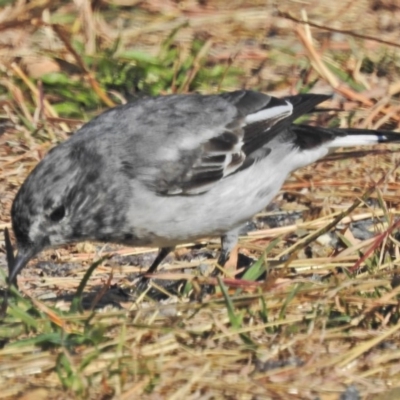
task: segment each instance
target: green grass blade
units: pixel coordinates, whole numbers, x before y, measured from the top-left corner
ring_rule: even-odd
[[[106,255],[95,262],[91,264],[91,265],[86,272],[81,281],[71,303],[70,312],[73,313],[78,311],[82,312],[82,297],[84,289],[90,277],[96,268],[104,261],[110,258],[112,256],[110,255]]]

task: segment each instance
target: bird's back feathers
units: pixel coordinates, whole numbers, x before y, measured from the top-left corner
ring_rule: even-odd
[[[157,194],[162,196],[177,195],[196,195],[208,191],[221,180],[232,174],[245,169],[264,157],[266,157],[281,144],[291,143],[294,149],[305,151],[318,150],[321,145],[333,148],[340,146],[370,144],[381,141],[398,140],[398,136],[394,134],[389,135],[366,130],[359,131],[334,128],[323,128],[305,125],[296,125],[295,120],[304,115],[314,111],[319,104],[329,99],[330,96],[318,94],[301,94],[280,99],[254,91],[241,90],[217,95],[175,95],[144,99],[109,110],[82,127],[72,139],[97,148],[99,152],[118,165],[119,171],[134,179],[138,177]],[[268,145],[274,139],[274,149]]]

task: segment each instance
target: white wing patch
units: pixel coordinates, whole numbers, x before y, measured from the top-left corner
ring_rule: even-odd
[[[286,105],[282,105],[276,106],[269,108],[264,109],[253,114],[246,115],[245,121],[245,125],[261,121],[265,121],[271,119],[277,122],[278,121],[291,115],[293,111],[293,105],[288,101],[286,101]]]
[[[231,174],[241,167],[246,157],[246,156],[242,150],[241,151],[243,144],[243,140],[239,140],[239,141],[229,153],[226,153],[225,161],[223,167],[223,175],[224,177]]]

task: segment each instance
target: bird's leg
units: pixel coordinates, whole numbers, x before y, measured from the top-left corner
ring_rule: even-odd
[[[148,284],[150,278],[146,277],[145,275],[154,273],[157,269],[158,267],[165,258],[174,248],[175,247],[164,247],[160,249],[158,254],[152,264],[148,269],[145,274],[141,277],[137,285],[136,284],[136,289],[137,291],[141,291],[145,290]]]
[[[227,232],[225,235],[221,236],[221,251],[220,255],[218,259],[218,266],[215,268],[211,274],[211,277],[216,277],[221,273],[221,269],[217,267],[224,267],[230,256],[231,252],[236,245],[238,241],[239,234],[240,228]],[[213,294],[215,291],[215,286],[207,284],[202,286],[200,296],[201,299],[207,294]]]
[[[220,255],[218,259],[218,266],[224,267],[230,256],[231,252],[238,242],[239,232],[239,228],[234,230],[230,231],[221,237],[221,251]],[[220,274],[221,270],[218,267],[214,269],[211,275],[214,277]]]

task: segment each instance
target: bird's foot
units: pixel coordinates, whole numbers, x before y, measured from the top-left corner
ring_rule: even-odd
[[[143,275],[139,277],[139,279],[135,285],[134,292],[136,294],[140,294],[148,290],[150,281],[150,278],[147,278],[147,277]]]

